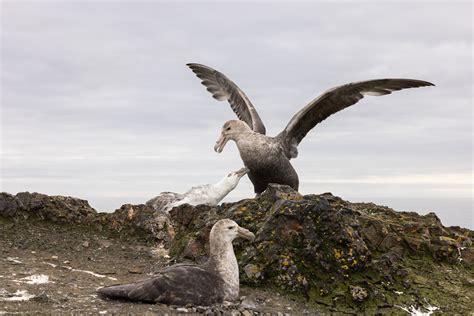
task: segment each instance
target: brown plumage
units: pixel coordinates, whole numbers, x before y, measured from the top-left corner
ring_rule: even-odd
[[[96,292],[103,297],[152,303],[159,303],[177,305],[185,305],[190,304],[202,306],[207,306],[237,299],[239,292],[239,274],[237,261],[233,250],[232,241],[239,236],[253,241],[255,236],[249,231],[239,226],[233,221],[229,219],[222,219],[215,223],[211,230],[209,239],[210,243],[210,254],[209,259],[205,265],[178,264],[164,269],[151,278],[133,283],[122,285],[115,285],[102,288]]]
[[[351,83],[336,87],[328,90],[313,100],[293,116],[283,131],[275,137],[265,136],[265,127],[256,110],[247,97],[237,85],[221,73],[207,66],[196,64],[188,64],[188,65],[217,100],[227,100],[243,124],[235,120],[226,122],[223,127],[221,135],[214,149],[220,153],[228,140],[234,140],[237,144],[242,159],[246,167],[250,169],[248,175],[254,185],[255,193],[262,193],[270,183],[287,184],[297,190],[299,185],[298,177],[289,160],[298,156],[297,146],[310,130],[331,115],[356,103],[367,95],[379,96],[386,95],[398,90],[435,85],[426,81],[411,79],[378,79]]]

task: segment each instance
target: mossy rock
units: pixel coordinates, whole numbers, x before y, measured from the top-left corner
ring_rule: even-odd
[[[177,261],[189,259],[199,262],[205,261],[208,250],[208,234],[214,222],[222,218],[230,218],[256,234],[256,241],[252,243],[238,239],[233,243],[239,261],[241,282],[254,287],[271,288],[301,300],[306,300],[320,311],[348,313],[366,312],[373,313],[381,312],[398,313],[403,312],[399,306],[419,306],[436,305],[444,311],[463,313],[469,311],[472,306],[466,298],[456,305],[460,297],[474,299],[470,282],[473,278],[473,261],[469,256],[473,249],[472,244],[473,232],[459,227],[444,227],[434,213],[423,216],[412,212],[396,212],[389,208],[369,203],[351,203],[329,194],[302,196],[287,186],[272,185],[259,197],[213,207],[183,205],[171,211],[171,218],[175,225],[176,235],[171,247],[171,253]],[[447,278],[452,281],[442,283]]]

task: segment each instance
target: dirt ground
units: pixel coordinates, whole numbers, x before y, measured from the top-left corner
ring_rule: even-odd
[[[148,277],[165,265],[172,264],[166,250],[153,244],[146,244],[137,240],[124,240],[80,226],[54,224],[38,221],[24,221],[16,222],[0,217],[0,315],[21,314],[62,314],[66,313],[95,314],[140,314],[145,315],[187,313],[203,313],[219,315],[290,314],[318,313],[302,302],[296,302],[279,294],[245,287],[241,288],[241,299],[233,305],[206,307],[171,307],[159,304],[139,304],[120,301],[104,300],[96,295],[95,290],[100,287],[113,284],[130,282]]]

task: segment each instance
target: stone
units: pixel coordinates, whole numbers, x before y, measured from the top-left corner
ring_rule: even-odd
[[[366,299],[368,295],[367,290],[364,288],[357,286],[350,286],[350,291],[352,298],[356,301],[360,302]]]
[[[250,279],[257,279],[261,277],[261,273],[260,270],[257,265],[253,264],[247,264],[244,268],[245,275]]]
[[[14,221],[37,220],[54,223],[82,224],[85,228],[110,233],[118,238],[139,240],[156,248],[152,253],[149,247],[147,253],[160,259],[169,258],[169,262],[191,261],[201,263],[207,260],[209,231],[214,223],[221,218],[230,218],[257,235],[254,243],[250,243],[235,239],[234,246],[240,270],[241,285],[269,291],[276,297],[278,292],[296,299],[308,301],[308,306],[316,305],[321,313],[338,312],[352,314],[364,313],[371,314],[400,312],[392,306],[405,304],[408,296],[414,301],[436,302],[452,309],[454,313],[463,314],[468,310],[464,302],[472,298],[472,282],[470,272],[474,263],[473,231],[459,227],[444,227],[435,214],[421,215],[414,212],[397,212],[387,207],[368,203],[351,203],[329,193],[317,195],[302,195],[288,187],[271,184],[268,189],[256,198],[214,206],[196,206],[184,205],[174,208],[168,215],[153,211],[145,205],[126,204],[112,213],[96,213],[86,201],[69,197],[49,196],[36,193],[0,194],[0,216]],[[105,242],[105,234],[96,238],[70,245],[91,256],[93,242],[97,241],[99,251],[117,251],[133,258],[134,247],[120,245],[120,240]],[[211,314],[236,308],[251,315],[253,306],[268,306],[272,301],[255,293],[252,300],[244,298],[238,306],[223,306],[195,311]],[[11,254],[27,246],[19,239],[11,247]],[[6,258],[8,265],[22,264],[13,254]],[[139,269],[131,268],[129,273],[144,273]],[[190,312],[195,307],[186,307]],[[94,254],[98,263],[101,259]],[[450,287],[442,293],[443,287]]]
[[[257,306],[255,302],[252,298],[248,297],[245,297],[240,304],[243,308],[248,309],[255,309]]]

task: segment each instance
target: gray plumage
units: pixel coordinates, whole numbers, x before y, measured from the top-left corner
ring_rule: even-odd
[[[191,264],[179,264],[163,269],[156,275],[148,279],[129,284],[108,286],[97,290],[98,294],[106,298],[177,305],[185,305],[189,304],[207,306],[228,301],[233,301],[237,299],[239,294],[239,274],[237,261],[233,249],[232,242],[237,236],[252,240],[256,237],[249,231],[240,227],[233,221],[229,219],[222,219],[215,223],[210,234],[210,255],[206,264],[200,266]]]
[[[241,121],[232,120],[225,123],[222,129],[221,136],[216,143],[215,150],[221,152],[227,141],[232,139],[236,142],[242,159],[246,167],[250,169],[248,175],[253,184],[256,193],[262,193],[270,183],[286,184],[298,190],[299,184],[298,176],[289,160],[298,156],[297,146],[310,130],[331,115],[356,103],[367,95],[379,96],[386,95],[398,90],[435,85],[426,81],[411,79],[378,79],[351,83],[336,87],[328,90],[313,100],[293,116],[283,131],[275,137],[265,136],[265,127],[254,107],[243,92],[229,79],[221,73],[207,66],[196,64],[187,64],[199,78],[203,79],[202,84],[206,86],[217,100],[227,100]]]

